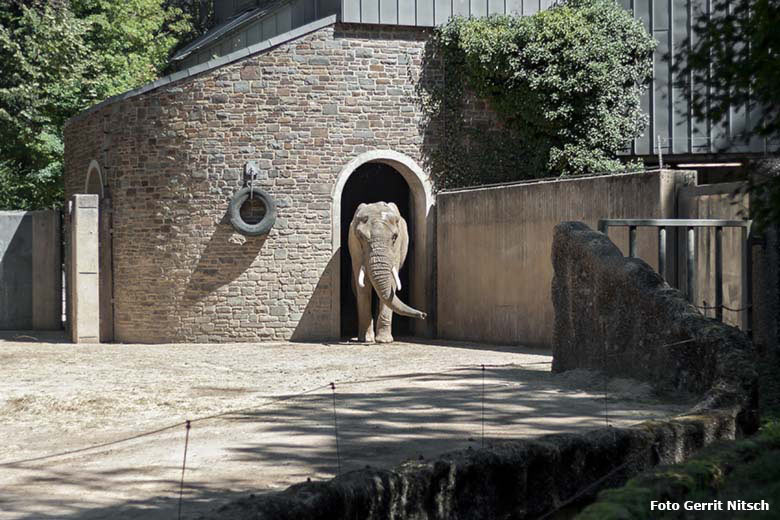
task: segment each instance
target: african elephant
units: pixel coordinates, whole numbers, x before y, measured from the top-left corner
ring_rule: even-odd
[[[348,245],[352,263],[353,277],[353,287],[356,293],[358,316],[358,341],[385,343],[392,342],[391,325],[393,312],[410,317],[425,319],[427,314],[407,305],[399,299],[395,292],[401,288],[399,272],[406,258],[409,242],[407,224],[394,203],[379,202],[370,204],[360,204],[355,213],[349,228]],[[372,310],[372,288],[376,291],[380,301],[375,336],[374,332]]]

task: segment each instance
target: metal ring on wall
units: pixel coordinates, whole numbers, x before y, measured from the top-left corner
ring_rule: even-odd
[[[266,192],[256,187],[248,187],[241,188],[230,201],[229,209],[229,213],[231,224],[239,233],[250,236],[255,236],[268,234],[276,221],[277,215],[277,208],[274,199]],[[241,208],[246,201],[250,198],[250,194],[253,198],[257,198],[266,208],[265,214],[261,220],[254,224],[247,223],[242,217],[240,213]]]

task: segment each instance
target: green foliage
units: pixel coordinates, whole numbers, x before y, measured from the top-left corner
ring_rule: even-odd
[[[25,209],[51,207],[61,204],[63,151],[62,131],[65,121],[80,111],[106,98],[155,79],[165,67],[170,51],[185,37],[190,37],[193,29],[190,14],[163,0],[77,0],[50,2],[24,2],[17,0],[0,5],[0,165],[0,209]]]
[[[435,52],[429,59],[443,65],[446,77],[443,85],[424,83],[425,105],[430,121],[444,125],[448,140],[430,165],[439,187],[522,179],[554,175],[571,175],[623,171],[627,168],[616,157],[630,140],[640,135],[647,121],[640,108],[640,96],[651,77],[654,41],[641,24],[612,0],[572,0],[528,17],[497,16],[477,19],[456,18],[437,30],[434,37]],[[463,106],[469,92],[488,101],[502,121],[501,133],[509,137],[504,157],[481,157],[481,167],[464,155],[474,153],[475,142],[494,141],[497,133],[470,130]],[[506,166],[493,167],[496,160]]]
[[[770,225],[780,226],[780,159],[767,159],[750,163],[750,175],[745,189],[750,195],[750,216],[753,220],[757,230],[762,231]]]
[[[765,421],[758,435],[753,438],[732,442],[725,442],[709,447],[693,458],[681,464],[657,468],[629,480],[625,486],[600,493],[597,501],[585,509],[576,518],[580,520],[598,520],[678,518],[687,517],[681,512],[650,511],[650,500],[680,502],[689,500],[703,502],[717,500],[744,500],[750,502],[769,501],[772,508],[780,499],[780,422],[774,417]],[[765,518],[773,516],[757,512],[749,512],[750,517]]]

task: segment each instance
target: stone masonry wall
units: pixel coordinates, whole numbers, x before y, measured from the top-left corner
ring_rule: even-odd
[[[124,342],[156,342],[179,341],[212,342],[331,338],[339,336],[331,298],[339,259],[332,253],[331,230],[332,193],[338,173],[348,161],[366,150],[388,149],[405,154],[424,165],[425,147],[435,146],[437,138],[423,127],[423,117],[416,93],[428,31],[397,27],[333,25],[248,58],[109,105],[71,121],[66,129],[66,198],[83,190],[88,164],[95,157],[105,169],[114,207],[113,259],[114,263],[115,339]],[[228,201],[243,184],[243,165],[250,160],[258,161],[262,172],[257,184],[278,200],[279,218],[268,237],[247,237],[234,233],[227,216]],[[436,78],[436,71],[426,70],[426,82]]]

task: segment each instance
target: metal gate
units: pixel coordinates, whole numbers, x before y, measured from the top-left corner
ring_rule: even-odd
[[[750,269],[752,265],[751,250],[751,237],[750,233],[752,220],[703,219],[600,219],[598,225],[599,231],[607,235],[609,227],[627,227],[629,231],[629,257],[637,257],[636,241],[637,227],[655,228],[658,236],[658,258],[659,272],[663,278],[673,284],[667,260],[668,230],[680,229],[685,231],[684,260],[671,265],[682,265],[685,276],[685,284],[678,277],[678,284],[690,302],[702,311],[714,310],[716,319],[723,321],[724,300],[723,293],[723,228],[739,228],[741,232],[741,304],[739,309],[731,309],[742,313],[741,329],[750,335],[752,320],[752,279]],[[711,306],[704,300],[700,306],[696,300],[697,260],[697,233],[714,232],[715,246],[715,303]]]

